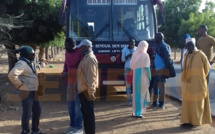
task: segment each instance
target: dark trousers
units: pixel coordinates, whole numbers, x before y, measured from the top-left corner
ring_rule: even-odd
[[[39,127],[39,123],[41,111],[40,103],[39,102],[35,96],[35,92],[33,91],[20,91],[20,95],[19,93],[21,100],[22,98],[22,106],[23,110],[22,117],[22,133],[28,132],[30,131],[29,126],[29,121],[32,115],[32,131],[34,132],[38,132],[39,130],[38,125]]]
[[[79,98],[81,103],[81,109],[84,122],[84,126],[85,132],[87,134],[95,134],[95,122],[94,107],[94,101],[90,101],[88,100],[88,96],[84,96],[86,95],[86,93],[84,94],[83,92],[79,94]]]
[[[206,78],[207,79],[208,89],[209,91],[209,84],[210,72],[211,72],[210,70]]]
[[[151,79],[149,87],[150,99],[152,97],[154,85],[155,80],[155,76],[154,75]]]
[[[154,90],[153,102],[153,106],[158,107],[156,106],[163,107],[164,107],[165,103],[165,95],[166,85],[165,87],[166,80],[163,76],[159,75],[155,76],[154,86],[153,90]]]

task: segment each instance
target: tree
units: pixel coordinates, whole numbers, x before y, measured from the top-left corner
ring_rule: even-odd
[[[205,9],[203,9],[203,12],[210,11],[208,12],[215,13],[213,12],[215,8],[215,3],[214,3],[210,1],[206,1],[205,5]]]
[[[203,24],[207,25],[208,27],[208,34],[214,37],[215,37],[215,19],[215,13],[213,11],[215,8],[215,3],[209,2],[208,3],[207,1],[206,6],[202,13],[198,13],[194,14],[195,13],[190,13],[189,18],[188,20],[183,19],[181,22],[181,26],[179,27],[178,36],[182,36],[186,33],[189,33],[191,36],[196,38],[197,40],[199,37],[197,33],[198,27]]]
[[[62,33],[58,33],[55,37],[54,40],[53,40],[49,42],[44,44],[45,48],[45,52],[46,50],[45,55],[46,53],[45,58],[48,59],[48,49],[51,45],[51,48],[55,47],[57,47],[57,52],[58,50],[58,49],[64,47],[65,36],[64,32],[60,32]],[[53,54],[53,50],[51,49],[52,53],[51,54],[52,58],[54,55]]]
[[[164,23],[159,30],[159,31],[163,32],[165,36],[165,41],[172,47],[176,47],[178,43],[179,45],[179,40],[182,39],[180,38],[182,37],[177,34],[180,28],[179,28],[181,24],[181,20],[188,20],[190,16],[189,17],[190,13],[194,13],[194,14],[198,13],[198,10],[200,6],[201,2],[201,0],[166,0],[166,1],[164,4],[164,9],[165,13],[164,14],[164,18],[165,22]]]
[[[62,31],[62,27],[58,23],[58,16],[60,8],[61,2],[58,0],[1,0],[0,3],[1,8],[0,11],[2,10],[4,15],[16,16],[24,13],[23,17],[25,20],[31,22],[27,27],[24,27],[20,29],[12,30],[10,34],[12,38],[10,41],[10,49],[14,50],[15,48],[15,44],[22,45],[38,46],[45,47],[42,45],[52,40],[53,40],[56,35],[60,32]],[[9,62],[9,66],[13,67],[14,63]],[[9,58],[9,61],[14,60]]]
[[[15,49],[15,45],[10,43],[9,41],[11,38],[11,36],[9,32],[13,29],[17,28],[21,28],[24,27],[26,22],[23,21],[22,16],[22,15],[18,16],[8,16],[4,18],[0,17],[0,45],[4,44],[4,45],[7,50],[9,66],[9,70],[11,70],[13,66],[10,65],[14,65],[17,61],[15,53],[12,51]],[[5,50],[1,50],[1,55],[4,51],[5,53]]]
[[[196,38],[197,40],[198,38],[198,36],[197,31],[199,26],[203,24],[207,25],[208,27],[208,34],[214,37],[215,37],[215,24],[214,26],[215,22],[215,18],[214,16],[210,16],[210,12],[206,11],[208,12],[206,12],[199,14],[195,14],[191,13],[190,16],[189,20],[182,20],[182,23],[179,29],[178,34],[180,36],[184,35],[184,33],[189,33],[191,36]]]
[[[61,4],[59,0],[38,0],[35,2],[30,2],[26,3],[25,7],[20,9],[20,13],[24,13],[25,16],[27,20],[31,20],[32,22],[31,27],[26,27],[22,29],[18,30],[14,30],[13,33],[14,36],[13,41],[17,43],[18,44],[24,44],[35,45],[40,45],[54,39],[55,35],[62,31],[62,27],[58,23],[58,13],[60,9],[60,4]],[[15,12],[16,9],[15,7],[15,10],[12,10],[11,13]]]

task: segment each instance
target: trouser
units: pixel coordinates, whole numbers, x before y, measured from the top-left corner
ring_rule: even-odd
[[[87,134],[95,134],[95,122],[94,107],[94,101],[89,101],[88,96],[84,96],[87,95],[83,93],[85,92],[83,92],[79,94],[79,96],[81,104],[81,109],[83,117],[84,122],[84,126],[85,132]]]
[[[210,73],[211,72],[210,70],[206,78],[207,79],[208,91],[209,89],[209,85]]]
[[[23,109],[21,125],[22,125],[22,134],[25,130],[25,132],[29,132],[30,131],[29,126],[29,121],[32,115],[32,131],[34,132],[38,132],[39,130],[38,125],[39,127],[39,122],[41,113],[41,109],[40,104],[36,96],[35,95],[35,91],[20,91],[19,95],[22,101],[22,109]]]
[[[155,106],[158,107],[156,106],[164,107],[165,101],[165,92],[166,88],[165,86],[166,80],[162,75],[158,75],[156,76],[155,77],[154,86],[153,90],[154,89],[153,104],[153,106]]]
[[[128,68],[125,68],[124,71],[124,75],[126,86],[127,102],[131,102],[131,84],[128,84],[126,80],[126,75],[132,70]]]
[[[152,97],[154,85],[155,80],[155,76],[154,75],[151,79],[149,87],[150,99]]]
[[[82,129],[82,119],[81,106],[77,91],[76,84],[68,84],[67,87],[67,100],[68,108],[70,119],[70,126],[73,127],[77,128],[78,129]]]

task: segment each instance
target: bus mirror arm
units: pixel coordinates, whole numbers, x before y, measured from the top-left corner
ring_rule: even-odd
[[[163,24],[164,22],[164,17],[163,19],[164,14],[164,10],[162,1],[160,0],[153,0],[153,4],[156,5],[160,6],[159,7],[159,18],[158,22],[159,24]]]

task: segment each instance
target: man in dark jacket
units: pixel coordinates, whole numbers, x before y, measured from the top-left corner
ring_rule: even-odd
[[[156,74],[154,84],[154,91],[153,106],[156,107],[160,108],[165,109],[164,107],[165,101],[165,92],[166,86],[165,88],[166,79],[164,75],[165,69],[166,66],[170,57],[170,52],[168,46],[164,41],[164,35],[161,33],[156,33],[155,38],[156,45],[155,50],[155,56],[154,63]]]

